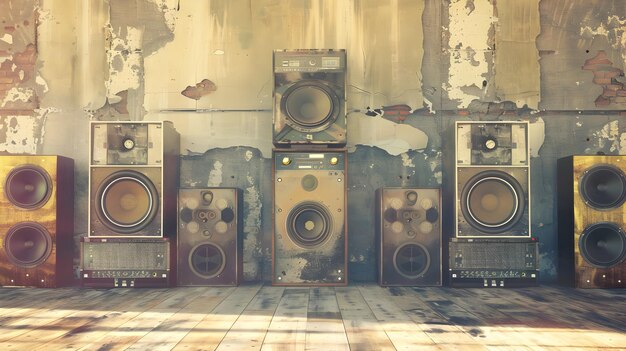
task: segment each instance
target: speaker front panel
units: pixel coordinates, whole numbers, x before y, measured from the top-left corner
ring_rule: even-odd
[[[385,188],[381,188],[376,192],[377,211],[376,215],[378,256],[378,270],[379,284],[386,286],[400,285],[409,286],[436,286],[441,285],[441,224],[440,189]]]
[[[284,51],[277,50],[274,55],[274,143],[278,145],[299,144],[329,144],[342,145],[346,143],[345,72],[346,62],[346,51],[310,50]]]
[[[90,236],[126,236],[130,237],[141,236],[162,236],[162,226],[161,167],[126,168],[110,167],[91,167],[90,184]]]
[[[243,244],[242,194],[239,189],[231,188],[207,188],[203,189],[179,189],[178,227],[178,286],[200,286],[225,285],[234,286],[240,283],[243,277]]]
[[[494,237],[528,237],[530,232],[529,215],[530,211],[529,196],[529,179],[528,168],[524,167],[491,168],[487,167],[465,167],[457,169],[457,237],[477,238]]]
[[[273,249],[273,283],[277,285],[345,285],[347,280],[345,201],[346,184],[345,173],[345,152],[310,153],[284,152],[276,151],[274,155],[274,226]]]
[[[71,250],[73,222],[73,160],[55,156],[0,156],[0,286],[22,286],[55,287],[69,284],[73,279]]]
[[[624,202],[626,198],[626,158],[622,156],[575,156],[570,159],[573,164],[573,182],[571,191],[573,192],[573,240],[570,249],[574,251],[575,283],[577,287],[626,287],[626,206]]]

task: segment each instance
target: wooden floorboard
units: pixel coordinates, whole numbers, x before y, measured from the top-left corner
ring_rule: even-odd
[[[343,287],[275,287],[259,284],[248,284],[238,287],[199,287],[164,289],[90,289],[68,288],[58,289],[0,288],[0,350],[94,350],[103,351],[126,350],[321,350],[325,351],[344,350],[358,351],[387,350],[432,350],[555,351],[626,350],[626,290],[582,290],[552,286],[518,289],[455,289],[444,287],[405,287],[383,288],[373,284],[355,285]]]

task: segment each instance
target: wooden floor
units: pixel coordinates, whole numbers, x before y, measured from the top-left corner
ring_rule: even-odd
[[[0,288],[0,350],[296,350],[592,350],[626,350],[626,290],[578,290],[544,286],[532,289],[496,290],[436,288],[381,288],[375,285],[357,285],[339,288],[287,288],[256,285],[245,285],[236,288],[114,289],[109,290]]]

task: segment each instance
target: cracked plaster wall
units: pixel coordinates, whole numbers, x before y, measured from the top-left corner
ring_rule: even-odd
[[[555,280],[556,233],[554,213],[555,159],[574,153],[626,153],[626,125],[623,115],[590,112],[602,88],[592,83],[593,75],[580,67],[603,49],[616,68],[624,69],[624,3],[616,0],[597,2],[578,0],[429,0],[422,2],[405,0],[297,1],[260,0],[256,1],[120,0],[77,2],[54,0],[1,0],[0,5],[0,73],[0,112],[0,153],[60,153],[76,159],[76,240],[86,232],[88,120],[172,120],[181,134],[181,186],[236,186],[244,189],[245,229],[245,279],[269,279],[271,230],[271,138],[272,100],[271,49],[276,48],[346,48],[348,53],[348,129],[349,137],[348,210],[350,278],[354,281],[374,281],[373,191],[380,186],[443,186],[445,199],[451,195],[449,157],[454,152],[449,130],[456,119],[526,119],[531,121],[533,229],[541,244],[543,280]],[[368,116],[369,107],[380,112]],[[445,210],[444,217],[451,218],[451,211]]]

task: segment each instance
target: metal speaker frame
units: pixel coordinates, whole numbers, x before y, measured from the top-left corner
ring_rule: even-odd
[[[314,145],[322,147],[342,147],[347,143],[346,132],[346,55],[345,50],[312,50],[275,50],[273,54],[274,87],[273,94],[274,103],[273,114],[273,142],[278,147],[289,147],[293,145]]]

